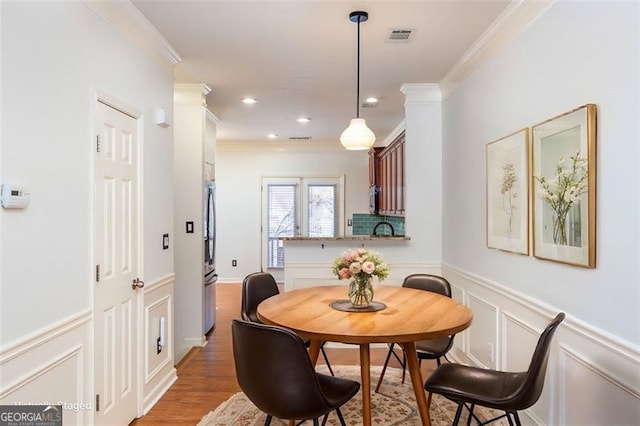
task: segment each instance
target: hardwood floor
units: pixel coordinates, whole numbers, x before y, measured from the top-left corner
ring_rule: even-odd
[[[194,348],[177,366],[178,380],[145,416],[135,420],[130,424],[135,426],[150,425],[196,425],[202,417],[240,390],[236,380],[231,341],[231,319],[240,317],[241,291],[241,284],[217,284],[216,289],[217,306],[215,327],[208,336],[208,344],[202,348]],[[358,348],[326,348],[331,365],[359,365]],[[386,348],[376,348],[371,350],[371,365],[382,365],[387,352]],[[423,362],[422,371],[425,378],[435,364],[430,362]],[[400,366],[393,358],[390,366]],[[375,385],[377,378],[372,378],[372,389]],[[319,364],[324,362],[320,356]]]

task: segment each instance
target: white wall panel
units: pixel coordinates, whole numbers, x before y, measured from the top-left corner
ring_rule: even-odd
[[[92,391],[88,380],[92,355],[90,343],[91,325],[91,313],[86,311],[69,318],[13,344],[3,346],[0,350],[0,405],[21,404],[63,404],[63,420],[65,425],[84,425],[91,424],[95,407]]]
[[[631,389],[614,380],[600,369],[597,365],[586,360],[563,346],[560,351],[559,367],[564,373],[559,384],[560,396],[559,403],[560,407],[558,424],[577,425],[640,425],[640,393],[636,390]]]
[[[540,398],[534,406],[521,415],[523,422],[542,425],[639,425],[640,411],[640,347],[586,324],[567,313],[567,316],[557,331],[552,342],[544,389]],[[467,272],[449,265],[443,265],[443,273],[457,293],[461,292],[466,295],[466,304],[473,311],[474,317],[471,327],[465,331],[469,336],[470,346],[462,347],[457,344],[453,356],[460,361],[483,367],[488,365],[483,349],[489,343],[496,342],[495,352],[500,355],[496,369],[506,371],[522,371],[527,368],[540,334],[561,309],[531,298],[504,285]]]
[[[174,286],[175,278],[172,274],[144,286],[143,308],[143,319],[144,335],[143,352],[142,385],[143,402],[142,412],[147,413],[168,388],[177,380],[175,365],[174,338]],[[157,353],[157,340],[160,335],[161,318],[164,318],[164,345],[160,353]]]
[[[498,307],[470,291],[467,295],[467,305],[473,313],[473,321],[472,325],[468,330],[468,345],[467,355],[477,364],[489,367],[495,367],[497,343],[498,339],[497,330],[497,317]]]

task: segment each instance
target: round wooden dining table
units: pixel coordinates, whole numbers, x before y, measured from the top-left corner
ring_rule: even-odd
[[[259,305],[257,311],[259,319],[264,323],[285,327],[294,331],[302,337],[311,340],[309,351],[312,362],[316,363],[323,342],[328,341],[359,345],[363,410],[363,425],[370,426],[371,422],[370,343],[397,343],[403,348],[407,356],[407,365],[423,425],[430,425],[430,417],[414,341],[452,335],[469,327],[472,321],[472,313],[467,307],[448,297],[436,293],[408,288],[391,286],[376,286],[374,300],[385,305],[383,309],[372,312],[361,311],[350,312],[334,309],[331,303],[348,298],[346,286],[317,286],[285,292],[267,299]]]

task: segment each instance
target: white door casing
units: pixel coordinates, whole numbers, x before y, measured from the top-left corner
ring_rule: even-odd
[[[138,159],[139,148],[137,120],[98,101],[96,109],[96,132],[98,141],[95,152],[94,247],[96,271],[94,298],[94,375],[95,391],[99,398],[94,419],[96,424],[123,425],[129,424],[137,415],[138,399],[138,352],[139,330],[138,290],[131,287],[138,276],[138,225]]]

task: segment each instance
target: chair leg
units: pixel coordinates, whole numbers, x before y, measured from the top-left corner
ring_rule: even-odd
[[[469,408],[469,414],[467,420],[467,426],[470,426],[471,424],[471,420],[474,416],[475,417],[473,413],[474,408],[474,404],[471,404]]]
[[[313,421],[313,425],[315,426],[319,426],[319,423],[318,418],[314,418]]]
[[[272,415],[267,415],[265,422],[265,426],[270,426],[272,418]]]
[[[403,349],[403,358],[402,363],[401,361],[403,371],[402,374],[402,384],[406,383],[405,382],[406,375],[406,371],[407,363],[406,354]],[[420,363],[420,360],[419,361]]]
[[[518,413],[516,412],[512,412],[512,414],[514,418],[515,422],[517,426],[521,426],[521,424]]]
[[[375,393],[379,393],[378,392],[385,374],[388,363],[393,352],[394,343],[390,344],[390,348],[385,360],[378,382],[375,389]]]
[[[336,412],[336,413],[339,419],[341,426],[346,426],[346,424],[343,416],[339,407],[338,409],[337,407]]]
[[[329,415],[329,413],[328,413],[324,415],[323,420],[321,424],[321,426],[325,426]]]
[[[455,426],[458,424],[461,414],[463,406],[463,404],[461,401],[458,405],[454,419],[452,425]]]
[[[324,344],[323,344],[320,349],[323,357],[325,361],[326,365],[329,370],[330,374],[333,376],[335,376],[329,361],[326,353],[324,349]]]

